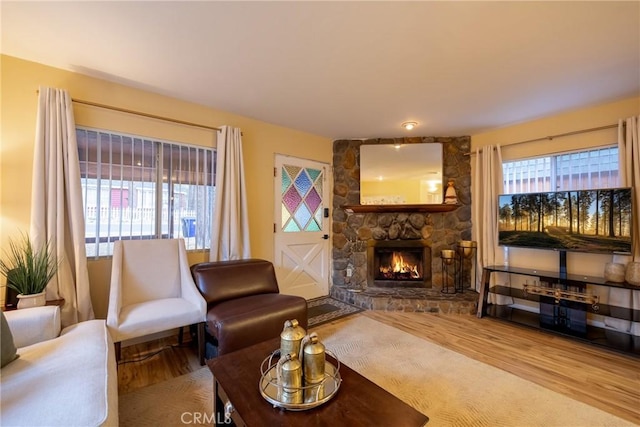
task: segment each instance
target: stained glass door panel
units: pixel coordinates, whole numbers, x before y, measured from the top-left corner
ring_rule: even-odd
[[[282,214],[281,221],[282,231],[287,232],[312,231],[316,232],[322,230],[322,217],[323,209],[322,198],[324,174],[322,170],[311,168],[303,168],[292,165],[283,165],[281,169],[281,181],[282,195],[281,210]]]

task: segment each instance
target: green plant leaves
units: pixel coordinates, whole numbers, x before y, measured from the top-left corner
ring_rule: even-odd
[[[23,234],[18,241],[10,240],[8,252],[5,252],[3,259],[0,259],[0,273],[7,278],[7,286],[24,295],[36,294],[44,291],[48,283],[55,275],[58,269],[59,264],[55,253],[52,249],[51,241],[44,244],[39,248],[35,248],[31,240],[27,234]]]

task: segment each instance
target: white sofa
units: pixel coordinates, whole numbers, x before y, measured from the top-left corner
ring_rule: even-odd
[[[4,312],[19,357],[2,368],[0,379],[0,426],[118,426],[118,399],[117,370],[113,345],[104,320],[84,321],[61,330],[59,307],[48,306]]]

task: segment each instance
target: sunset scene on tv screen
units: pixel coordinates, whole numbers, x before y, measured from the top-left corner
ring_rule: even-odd
[[[631,234],[633,205],[631,189],[627,188],[613,189],[587,190],[558,192],[499,195],[499,211],[498,216],[499,244],[505,246],[524,247],[600,253],[631,253]]]

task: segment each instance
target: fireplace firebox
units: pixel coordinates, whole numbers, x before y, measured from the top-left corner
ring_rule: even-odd
[[[406,240],[392,241],[382,240],[378,241],[374,240],[369,243],[367,250],[367,286],[378,287],[431,287],[431,249],[425,240]]]

